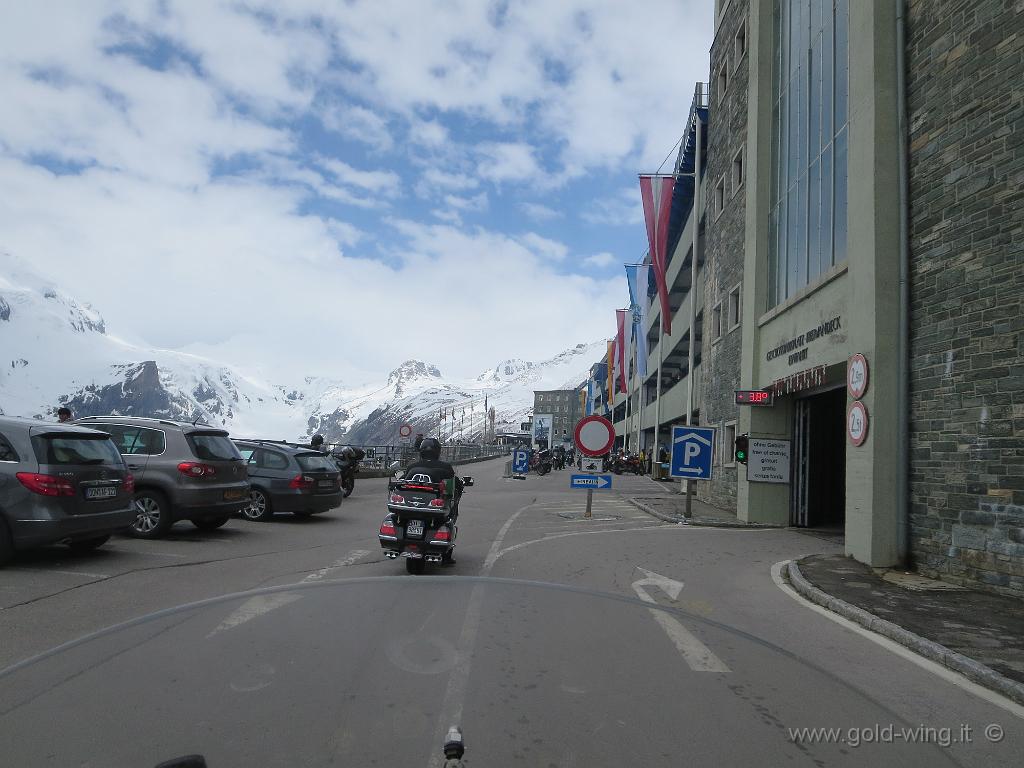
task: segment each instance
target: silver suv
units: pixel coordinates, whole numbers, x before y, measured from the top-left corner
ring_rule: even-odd
[[[176,521],[187,519],[200,529],[216,529],[249,504],[249,485],[244,461],[225,431],[209,425],[139,417],[97,416],[78,419],[76,423],[100,429],[110,435],[135,478],[137,515],[127,531],[140,538],[156,538],[165,534]]]
[[[135,520],[136,514],[132,501],[134,489],[131,474],[106,433],[67,424],[44,423],[36,420],[0,416],[0,565],[15,551],[55,543],[67,543],[73,550],[86,551],[103,545],[113,531],[127,527]]]

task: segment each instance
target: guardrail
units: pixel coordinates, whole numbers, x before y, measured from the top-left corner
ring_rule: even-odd
[[[349,445],[360,448],[366,453],[365,458],[360,462],[362,467],[376,469],[388,469],[396,462],[401,466],[408,466],[418,455],[418,451],[411,445],[357,445],[346,443],[337,443],[333,444],[325,444],[325,448],[333,449]],[[500,445],[450,444],[442,446],[441,459],[455,465],[463,463],[508,455],[513,446]]]

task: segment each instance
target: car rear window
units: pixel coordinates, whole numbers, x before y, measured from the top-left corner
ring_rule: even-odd
[[[241,460],[241,456],[232,441],[223,433],[202,433],[196,432],[185,435],[194,457],[202,460],[213,461]]]
[[[123,466],[123,461],[117,449],[107,436],[94,437],[73,435],[38,435],[32,437],[33,450],[39,463],[51,465],[103,465]]]
[[[337,465],[329,458],[323,454],[315,453],[299,454],[295,456],[296,460],[303,471],[337,471]]]

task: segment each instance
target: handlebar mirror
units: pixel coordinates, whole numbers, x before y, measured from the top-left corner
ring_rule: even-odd
[[[474,479],[470,476],[464,476],[462,479],[465,487],[469,487],[474,485]]]

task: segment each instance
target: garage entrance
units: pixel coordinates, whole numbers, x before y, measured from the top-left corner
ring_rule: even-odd
[[[845,527],[846,411],[846,394],[845,385],[825,392],[796,400],[794,434],[794,469],[791,520],[795,526],[823,529],[842,533]]]

